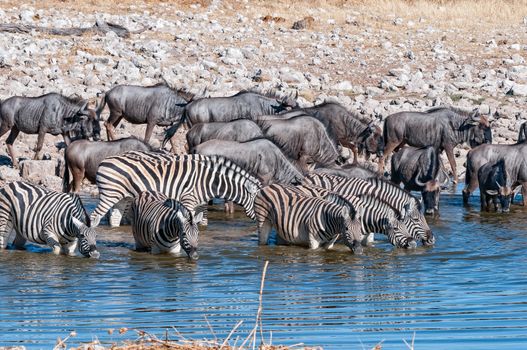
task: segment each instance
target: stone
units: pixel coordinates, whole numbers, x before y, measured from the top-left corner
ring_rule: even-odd
[[[527,84],[514,84],[511,88],[507,93],[508,95],[519,96],[527,96]]]
[[[17,169],[12,168],[8,166],[1,166],[0,169],[0,180],[4,181],[5,182],[9,182],[21,180],[20,173]]]
[[[50,175],[57,175],[57,162],[54,160],[24,160],[20,162],[20,172],[21,176],[25,179],[31,179],[40,182],[45,176]]]
[[[333,85],[332,89],[334,90],[343,91],[349,91],[353,89],[353,86],[350,81],[346,80],[347,81],[342,81],[334,85]]]

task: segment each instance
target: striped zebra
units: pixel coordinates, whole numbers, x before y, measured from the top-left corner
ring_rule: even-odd
[[[406,214],[403,218],[413,237],[417,240],[421,240],[424,245],[432,245],[435,243],[435,239],[423,213],[423,209],[419,200],[409,192],[390,182],[377,178],[370,178],[365,180],[378,188],[378,192],[383,195],[378,197],[380,199],[393,207],[391,203],[398,203],[402,205],[407,209]]]
[[[362,253],[361,241],[362,237],[360,212],[357,212],[348,206],[340,205],[318,198],[306,195],[291,185],[272,184],[263,188],[255,199],[255,209],[259,240],[259,244],[267,244],[271,229],[275,226],[277,234],[277,244],[292,244],[306,246],[315,249],[323,245],[328,249],[332,247],[334,243],[341,242],[347,245],[353,252],[358,254]]]
[[[195,217],[180,203],[175,200],[169,198],[164,194],[156,192],[142,192],[134,200],[132,204],[133,219],[132,220],[132,230],[136,245],[136,250],[141,251],[149,251],[153,254],[158,254],[162,252],[167,252],[175,255],[180,253],[182,248],[192,260],[198,259],[197,249],[199,232],[197,227],[197,223],[200,219],[200,213]]]
[[[87,214],[78,195],[55,192],[44,188],[20,181],[7,184],[0,191],[0,248],[6,249],[11,231],[15,231],[16,235],[14,242],[15,247],[22,248],[27,241],[39,244],[47,245],[52,248],[54,254],[62,254],[74,255],[76,247],[82,255],[88,257],[99,258],[99,253],[96,247],[96,233],[94,229],[87,226],[89,219]]]
[[[407,224],[410,220],[400,221],[397,217],[397,215],[393,208],[371,195],[350,196],[348,195],[340,196],[329,190],[315,186],[298,185],[297,188],[304,193],[311,196],[320,197],[332,202],[339,203],[343,200],[349,201],[354,206],[362,209],[362,233],[363,237],[362,242],[367,243],[372,242],[371,234],[376,233],[381,233],[386,235],[393,246],[405,248],[415,248],[417,245],[414,239],[408,229]]]
[[[158,192],[179,201],[195,215],[196,211],[203,211],[208,201],[214,198],[223,198],[234,202],[243,206],[248,216],[254,220],[254,200],[261,186],[260,181],[243,169],[231,161],[222,157],[197,155],[171,155],[162,153],[134,151],[117,156],[106,158],[99,166],[96,178],[100,199],[97,207],[91,215],[92,226],[97,226],[101,218],[113,206],[126,198],[134,198],[144,191]]]

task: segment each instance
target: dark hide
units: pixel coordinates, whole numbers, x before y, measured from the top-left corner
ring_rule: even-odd
[[[101,99],[100,103],[97,107],[97,113],[99,116],[107,103],[110,113],[109,117],[105,123],[106,131],[107,129],[108,140],[115,140],[115,130],[122,118],[133,124],[147,124],[144,141],[148,143],[150,140],[154,126],[169,126],[175,123],[180,123],[183,118],[184,109],[188,102],[192,100],[193,95],[181,90],[175,90],[164,84],[153,85],[148,87],[128,85],[120,85],[116,86],[104,94]]]
[[[130,137],[113,141],[103,142],[105,141],[92,142],[85,140],[79,140],[72,143],[68,146],[65,152],[65,171],[63,179],[63,191],[68,193],[71,189],[75,193],[79,191],[83,179],[87,178],[91,183],[95,184],[96,173],[99,165],[105,158],[121,154],[126,152],[135,150],[140,151],[152,151],[151,147],[142,141],[134,137]],[[70,183],[69,174],[70,169],[74,180]]]
[[[495,164],[487,163],[480,167],[478,171],[478,178],[480,191],[481,209],[483,211],[490,211],[490,203],[492,202],[496,211],[498,210],[498,200],[500,204],[502,212],[508,212],[510,209],[510,204],[513,192],[512,190],[512,186],[505,167],[505,161],[502,159]]]
[[[472,148],[480,144],[493,142],[489,121],[485,116],[480,116],[477,111],[465,112],[457,109],[440,107],[432,109],[426,112],[403,112],[392,114],[385,119],[384,126],[384,135],[385,147],[384,154],[379,163],[379,171],[383,171],[385,159],[397,148],[401,147],[405,144],[415,147],[431,146],[440,152],[445,150],[454,175],[454,181],[457,182],[457,173],[453,150],[456,146],[465,142],[469,143]]]
[[[349,178],[359,178],[366,179],[374,177],[378,177],[378,174],[373,170],[366,167],[352,164],[346,164],[340,167],[338,166],[327,168],[319,167],[314,169],[314,173],[325,173],[331,175],[344,177]]]
[[[368,158],[370,154],[382,155],[384,144],[383,137],[381,129],[372,122],[361,118],[357,115],[350,112],[340,104],[333,102],[326,102],[315,106],[307,108],[296,109],[292,112],[288,112],[287,115],[296,112],[301,112],[313,116],[324,124],[336,137],[339,143],[343,146],[352,149],[354,156],[354,163],[357,163],[357,155],[365,153]]]
[[[87,138],[92,137],[96,140],[100,138],[100,126],[94,110],[88,108],[88,101],[69,98],[53,92],[39,97],[24,97],[14,96],[3,101],[0,107],[1,124],[0,129],[0,137],[11,130],[6,142],[14,166],[17,167],[18,163],[12,146],[19,132],[30,134],[38,134],[37,142],[34,159],[40,159],[40,154],[46,133],[57,135],[62,134],[66,143],[69,144],[72,138]]]
[[[323,124],[316,119],[309,116],[298,116],[292,118],[281,120],[282,119],[257,121],[265,135],[279,146],[289,158],[301,161],[303,159],[308,163],[312,163],[327,166],[331,166],[341,161],[340,154],[336,139],[331,138]]]
[[[527,122],[525,122],[520,126],[517,143],[522,143],[526,141],[527,139]]]
[[[436,151],[432,146],[422,148],[404,147],[394,154],[391,161],[391,181],[397,185],[402,182],[406,190],[411,191],[420,191],[422,195],[425,212],[427,214],[432,214],[439,212],[439,202],[440,186],[438,177],[440,173],[440,161]]]
[[[229,97],[215,97],[198,99],[188,104],[185,109],[184,120],[175,124],[165,132],[165,140],[169,139],[174,135],[181,124],[185,120],[189,128],[198,123],[225,122],[240,119],[248,119],[253,120],[257,117],[263,115],[277,114],[283,111],[297,106],[296,99],[289,97],[280,97],[275,92],[263,93],[252,91],[241,91],[234,95]]]
[[[189,152],[192,153],[194,147],[204,142],[215,139],[220,140],[243,142],[253,139],[263,137],[263,133],[257,124],[250,120],[243,119],[233,121],[224,123],[222,122],[204,123],[196,124],[187,132],[186,136]]]
[[[263,185],[266,186],[274,183],[289,184],[299,183],[303,178],[303,174],[294,166],[274,143],[266,139],[258,139],[240,143],[234,141],[214,140],[208,141],[199,145],[194,148],[194,153],[210,156],[215,155],[222,156],[231,160],[260,179]]]
[[[495,164],[502,159],[510,181],[513,186],[522,185],[523,199],[524,205],[527,205],[527,143],[509,145],[487,144],[475,148],[467,154],[466,168],[465,187],[463,190],[463,200],[465,204],[468,203],[469,196],[477,188],[479,183],[478,176],[478,171],[484,164],[488,163]]]

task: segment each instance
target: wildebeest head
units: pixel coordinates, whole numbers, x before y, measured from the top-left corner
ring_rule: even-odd
[[[198,248],[198,240],[199,236],[198,223],[202,220],[203,216],[203,211],[198,211],[193,215],[183,206],[179,204],[176,215],[179,221],[180,227],[179,232],[180,244],[183,249],[191,260],[196,260],[200,257],[197,250]]]
[[[472,114],[467,120],[465,124],[469,129],[469,143],[472,148],[485,143],[492,143],[492,133],[489,120],[486,116],[480,115],[476,108]]]
[[[71,139],[87,139],[91,138],[95,141],[101,140],[101,132],[100,121],[98,118],[95,110],[88,108],[88,102],[84,101],[80,106],[76,113],[71,117],[65,119],[65,125],[63,130],[68,133]]]
[[[434,213],[438,213],[439,209],[439,197],[441,186],[437,179],[433,179],[426,182],[421,182],[418,175],[415,179],[415,184],[422,188],[421,192],[422,194],[422,201],[424,205],[424,210],[425,214],[433,215]]]
[[[98,259],[100,255],[96,247],[96,233],[95,229],[87,226],[81,221],[74,217],[72,217],[72,221],[75,226],[78,230],[77,239],[78,237],[78,249],[80,253],[84,256]]]
[[[489,188],[485,189],[486,194],[493,197],[497,197],[500,203],[502,212],[508,212],[510,209],[510,204],[513,193],[512,185],[510,182],[508,174],[505,169],[505,165],[503,160],[501,160],[493,165],[489,174],[489,180],[494,182],[493,186],[489,186]]]
[[[291,96],[285,96],[281,98],[276,98],[277,105],[272,106],[275,111],[276,114],[283,112],[283,111],[293,109],[298,107],[298,104],[296,100],[298,97],[298,91],[297,91],[294,98]]]
[[[363,134],[364,143],[358,145],[360,151],[366,150],[367,154],[375,154],[380,158],[383,154],[384,146],[384,142],[382,130],[372,121],[368,125]]]

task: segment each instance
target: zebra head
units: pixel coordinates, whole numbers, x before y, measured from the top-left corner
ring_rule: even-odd
[[[100,255],[96,247],[96,233],[95,229],[87,226],[81,221],[74,217],[72,217],[72,221],[78,232],[77,236],[78,240],[78,248],[80,253],[84,256],[98,259]]]
[[[411,235],[416,239],[420,239],[424,245],[432,245],[435,243],[435,239],[431,230],[422,211],[422,206],[417,198],[412,198],[409,215],[406,221]]]
[[[362,225],[363,207],[356,207],[354,208],[348,205],[342,206],[341,213],[342,217],[344,220],[344,236],[346,241],[348,245],[352,250],[354,254],[362,254],[363,252],[361,243],[362,239]]]
[[[261,188],[261,186],[260,182],[256,180],[256,182],[248,181],[245,182],[244,186],[248,194],[248,198],[242,203],[241,203],[245,210],[248,217],[254,220],[256,219],[256,215],[254,209],[254,203],[255,199]]]
[[[177,217],[180,222],[181,228],[179,231],[180,244],[183,249],[191,260],[196,260],[200,257],[197,251],[198,247],[198,241],[199,235],[198,224],[203,218],[203,211],[198,211],[193,215],[182,205],[180,205],[176,214]]]
[[[386,232],[387,236],[389,237],[392,244],[397,247],[409,248],[417,248],[417,243],[411,236],[407,226],[404,221],[402,221],[395,217],[395,215],[390,214],[386,219],[384,225]]]

